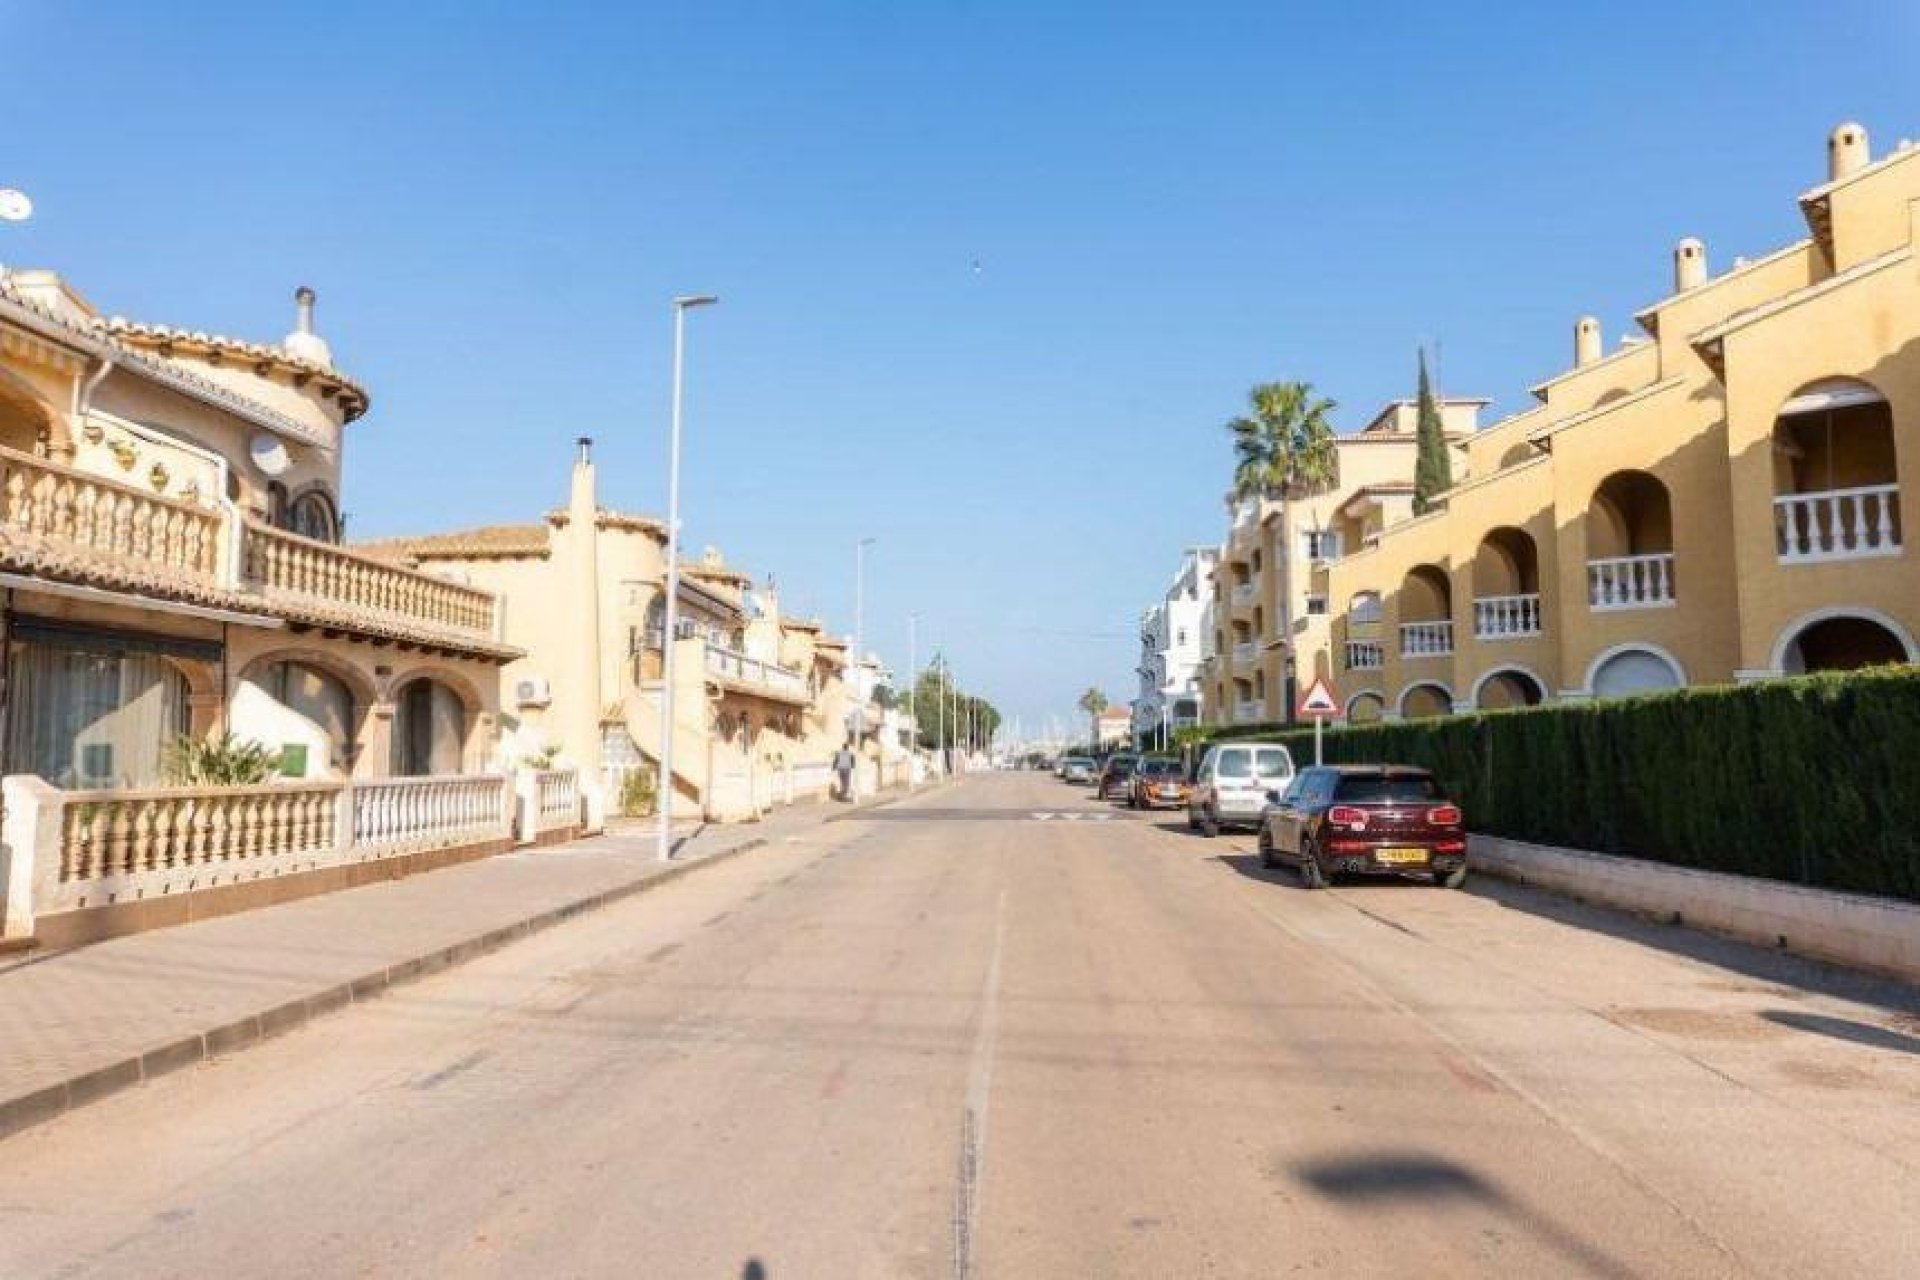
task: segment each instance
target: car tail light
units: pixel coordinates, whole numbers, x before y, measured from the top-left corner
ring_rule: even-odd
[[[1329,823],[1336,827],[1349,827],[1357,831],[1364,831],[1368,823],[1368,816],[1365,810],[1351,806],[1336,805],[1331,808],[1327,816]]]
[[[1428,814],[1428,820],[1431,825],[1447,827],[1461,825],[1463,814],[1459,807],[1450,804],[1438,806],[1430,810]]]

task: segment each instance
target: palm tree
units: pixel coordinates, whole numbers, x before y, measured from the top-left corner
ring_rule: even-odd
[[[1090,716],[1091,740],[1096,752],[1100,744],[1098,718],[1107,708],[1109,704],[1105,694],[1096,687],[1089,687],[1081,696],[1076,705]]]
[[[1279,563],[1281,572],[1279,615],[1287,672],[1284,691],[1286,720],[1293,720],[1292,559],[1290,504],[1293,498],[1323,492],[1338,482],[1338,458],[1330,416],[1336,407],[1332,400],[1316,397],[1310,383],[1275,382],[1256,385],[1249,392],[1250,413],[1227,422],[1235,454],[1234,497],[1241,501],[1275,497],[1280,503]]]

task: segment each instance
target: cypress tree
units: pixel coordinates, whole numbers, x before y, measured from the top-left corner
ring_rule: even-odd
[[[1417,431],[1417,454],[1413,508],[1417,516],[1435,508],[1437,497],[1452,487],[1450,455],[1438,406],[1433,396],[1423,349],[1419,356]]]

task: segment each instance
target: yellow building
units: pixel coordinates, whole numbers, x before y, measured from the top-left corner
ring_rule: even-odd
[[[1399,399],[1384,406],[1361,431],[1336,438],[1336,479],[1326,489],[1289,498],[1227,499],[1231,528],[1214,575],[1214,652],[1203,674],[1207,717],[1216,724],[1277,722],[1287,717],[1286,673],[1290,655],[1303,674],[1326,668],[1331,643],[1330,608],[1323,580],[1317,583],[1314,571],[1354,550],[1372,545],[1386,528],[1411,517],[1417,449],[1417,404]],[[1443,429],[1455,447],[1455,468],[1466,466],[1465,443],[1475,430],[1485,399],[1443,397],[1439,402]],[[1291,646],[1284,629],[1291,624]]]
[[[663,522],[600,508],[589,441],[581,440],[568,504],[539,522],[373,542],[362,549],[371,556],[475,583],[503,598],[504,638],[523,653],[501,672],[508,752],[522,759],[556,756],[588,777],[604,778],[613,797],[630,771],[659,760],[667,535]],[[721,821],[750,818],[778,804],[823,796],[831,783],[829,763],[852,729],[865,735],[844,678],[849,658],[845,642],[826,636],[818,622],[784,616],[772,586],[760,587],[712,550],[681,567],[674,660],[674,759],[676,808]],[[879,785],[880,748],[869,739],[865,786]]]
[[[1826,180],[1799,197],[1809,235],[1770,254],[1712,275],[1703,243],[1685,238],[1673,251],[1673,293],[1635,314],[1642,333],[1604,351],[1597,319],[1576,323],[1573,365],[1531,389],[1538,404],[1472,435],[1459,481],[1435,512],[1391,525],[1311,576],[1332,607],[1331,659],[1319,659],[1356,721],[1612,695],[1916,659],[1920,575],[1903,546],[1916,486],[1903,478],[1920,457],[1920,150],[1902,148],[1874,162],[1864,129],[1847,123],[1830,136]]]

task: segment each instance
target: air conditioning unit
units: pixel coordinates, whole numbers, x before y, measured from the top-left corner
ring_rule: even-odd
[[[515,701],[521,707],[544,707],[552,702],[551,682],[542,678],[532,677],[517,681],[515,692]]]

